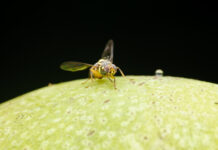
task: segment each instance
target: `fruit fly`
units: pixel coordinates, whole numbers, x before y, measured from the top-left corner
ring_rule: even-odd
[[[89,71],[89,75],[92,81],[95,78],[101,79],[104,77],[108,78],[114,85],[115,90],[116,88],[116,83],[114,75],[116,74],[117,70],[119,70],[119,71],[124,78],[125,76],[121,69],[114,64],[113,63],[113,54],[114,44],[113,40],[109,40],[106,45],[104,51],[103,51],[101,59],[97,62],[94,65],[81,62],[71,61],[63,62],[60,67],[62,69],[66,71],[69,71],[74,72],[84,70],[90,68]]]

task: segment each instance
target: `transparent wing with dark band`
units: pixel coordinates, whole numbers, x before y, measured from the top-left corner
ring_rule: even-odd
[[[113,52],[114,44],[113,40],[109,40],[106,45],[104,50],[102,54],[102,59],[107,59],[111,61],[112,63],[113,61]]]
[[[69,62],[63,62],[60,66],[61,69],[66,71],[70,71],[74,72],[84,70],[92,66],[91,64],[90,64],[79,62],[67,61]]]

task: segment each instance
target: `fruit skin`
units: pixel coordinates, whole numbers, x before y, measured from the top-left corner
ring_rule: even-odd
[[[112,83],[105,79],[87,82],[83,84],[84,80],[77,80],[53,85],[39,89],[13,99],[0,105],[0,150],[101,150],[184,150],[213,150],[218,149],[218,85],[211,83],[190,79],[174,77],[134,76],[126,76],[133,82],[121,77],[116,77],[117,81],[117,89],[115,90]]]

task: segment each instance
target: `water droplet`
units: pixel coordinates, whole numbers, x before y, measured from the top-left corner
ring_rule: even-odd
[[[158,68],[155,72],[155,76],[158,77],[162,77],[163,75],[163,70],[159,69]]]

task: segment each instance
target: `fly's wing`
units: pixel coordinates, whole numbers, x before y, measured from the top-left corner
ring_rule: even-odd
[[[61,69],[66,71],[70,71],[74,72],[84,70],[92,66],[91,64],[90,64],[79,62],[67,61],[69,62],[63,62],[60,66]]]
[[[113,61],[113,52],[114,44],[113,40],[109,40],[106,45],[104,50],[102,54],[102,59],[106,59],[111,61],[112,63]]]

